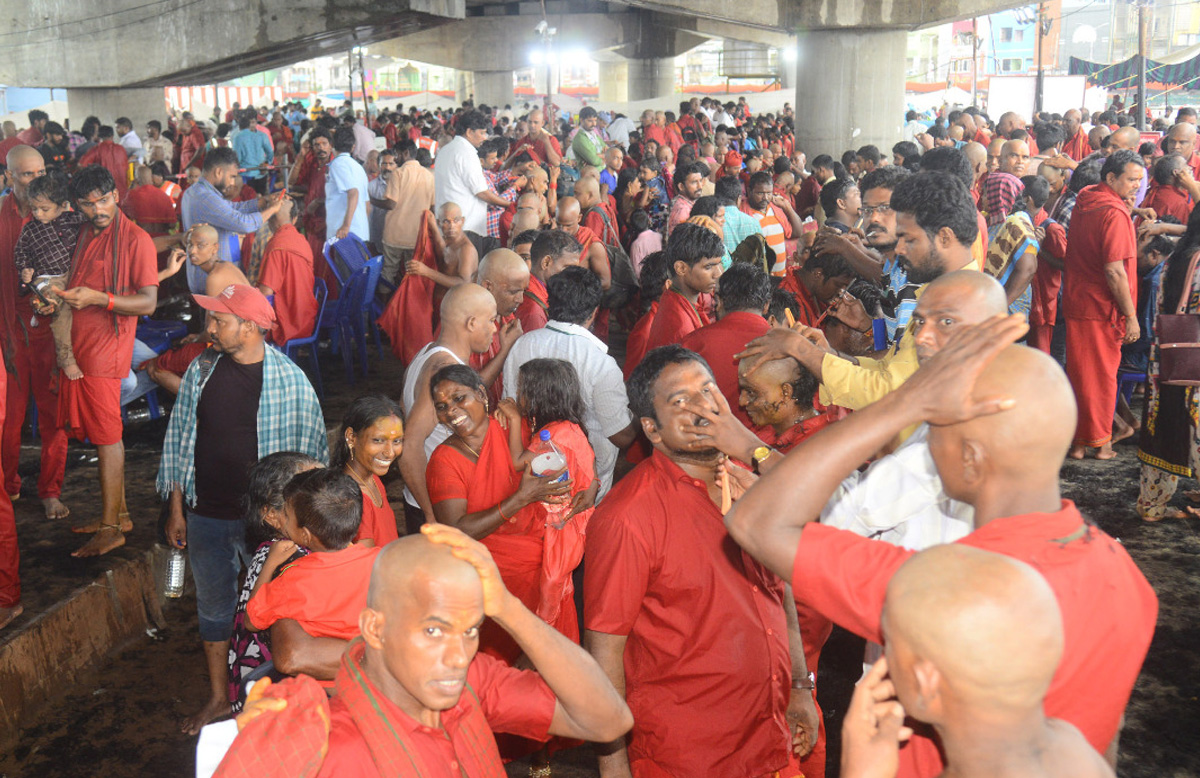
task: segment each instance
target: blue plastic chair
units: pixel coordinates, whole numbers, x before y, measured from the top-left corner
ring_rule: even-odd
[[[327,285],[323,279],[316,279],[314,285],[314,292],[318,305],[318,312],[312,333],[308,336],[291,339],[285,343],[282,350],[287,357],[295,362],[294,351],[307,346],[311,357],[313,382],[319,398],[323,400],[323,389],[318,358],[318,342],[328,297]]]
[[[138,323],[136,331],[136,337],[160,355],[169,349],[171,341],[187,336],[187,324],[181,321],[167,320],[154,320],[147,316],[142,316]]]
[[[369,250],[365,243],[357,236],[350,234],[346,238],[325,244],[324,253],[325,259],[338,281],[340,287],[345,287],[351,277],[368,262],[371,257]]]
[[[230,261],[234,264],[241,266],[241,235],[235,233],[228,236],[230,256]]]
[[[1118,370],[1117,378],[1119,396],[1124,397],[1127,405],[1131,403],[1134,390],[1136,385],[1147,382],[1147,376],[1145,372],[1138,372]]]
[[[353,362],[356,344],[362,342],[365,362],[365,342],[364,315],[368,306],[366,295],[367,284],[372,271],[371,264],[378,261],[374,260],[366,265],[348,279],[333,309],[321,321],[320,328],[322,332],[329,331],[332,351],[341,354],[348,382],[353,385],[355,381]]]

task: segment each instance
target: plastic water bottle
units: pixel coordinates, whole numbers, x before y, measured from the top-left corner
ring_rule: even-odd
[[[541,430],[531,450],[535,455],[531,463],[532,470],[535,475],[541,476],[562,469],[562,474],[554,480],[554,484],[570,480],[570,475],[566,468],[566,458],[551,440],[551,433],[547,430]],[[551,503],[543,501],[542,504],[547,512],[547,525],[560,529],[566,522],[565,515],[570,512],[569,502],[557,503]]]
[[[184,587],[187,559],[184,550],[178,547],[173,547],[170,552],[166,567],[164,586],[164,596],[170,598],[178,598],[182,596]]]

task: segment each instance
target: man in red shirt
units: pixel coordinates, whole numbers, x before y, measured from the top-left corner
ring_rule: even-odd
[[[124,532],[132,528],[125,502],[123,428],[120,401],[121,381],[129,374],[138,317],[155,312],[158,282],[156,253],[151,237],[119,211],[117,187],[110,173],[101,166],[83,167],[70,182],[75,206],[88,221],[81,230],[68,288],[59,294],[74,310],[72,321],[72,347],[83,377],[59,384],[59,417],[64,427],[79,440],[88,439],[96,446],[100,479],[101,518],[77,531],[96,533],[72,556],[83,557],[102,555],[124,544]]]
[[[41,442],[38,485],[38,496],[42,501],[48,518],[65,518],[69,512],[60,500],[67,452],[67,436],[58,423],[58,400],[52,380],[57,370],[51,329],[33,314],[29,298],[17,294],[19,282],[13,252],[22,228],[31,219],[26,193],[30,183],[45,172],[43,156],[31,147],[18,145],[6,157],[11,192],[0,201],[0,331],[3,335],[3,351],[12,374],[6,383],[5,420],[0,448],[5,494],[13,498],[21,493],[21,480],[18,469],[20,459],[22,430],[31,391],[38,410],[38,431]],[[16,563],[14,542],[12,568],[15,577]]]
[[[689,333],[711,323],[708,313],[700,303],[700,295],[710,295],[715,291],[722,272],[721,260],[724,254],[723,240],[705,227],[685,222],[677,227],[667,244],[666,255],[674,274],[671,286],[662,296],[646,344],[647,352],[664,345],[678,343]]]
[[[152,236],[165,235],[178,219],[175,203],[168,194],[154,185],[151,169],[142,165],[135,172],[134,186],[128,193],[121,204],[122,211],[140,227]]]
[[[558,229],[575,239],[581,247],[580,262],[593,271],[601,280],[603,288],[607,290],[611,284],[611,272],[606,249],[599,235],[582,224],[582,211],[579,201],[573,197],[563,197],[557,201],[556,222]]]
[[[289,197],[283,197],[279,209],[271,218],[274,233],[264,249],[261,269],[258,280],[258,290],[268,297],[274,296],[276,322],[271,334],[271,341],[281,347],[290,340],[311,335],[318,315],[318,305],[314,290],[315,279],[310,245],[294,226],[294,201]]]
[[[502,374],[504,362],[513,345],[523,332],[522,326],[516,315],[518,307],[523,301],[531,278],[529,268],[521,257],[509,249],[495,249],[484,256],[480,262],[476,274],[476,282],[491,293],[496,302],[498,325],[489,351],[471,354],[470,364],[479,374],[488,390],[493,407],[498,404],[503,395]]]
[[[808,326],[815,327],[832,300],[837,298],[854,282],[855,272],[841,255],[830,252],[810,256],[804,266],[795,268],[785,276],[779,288],[794,295],[802,311],[796,320]],[[832,236],[830,243],[840,241],[840,236]]]
[[[505,774],[493,733],[505,732],[544,742],[550,735],[601,742],[619,737],[632,726],[631,713],[595,662],[577,645],[536,616],[506,589],[494,562],[483,545],[450,526],[430,524],[422,528],[422,535],[402,538],[381,550],[371,578],[367,606],[358,617],[363,641],[354,641],[342,661],[330,706],[328,749],[318,777],[365,778],[413,774],[433,778],[459,778],[463,775],[502,778]],[[536,672],[512,668],[488,655],[477,655],[479,628],[485,616],[495,621],[514,638]]]
[[[738,362],[732,356],[743,351],[748,342],[764,334],[770,328],[763,314],[770,301],[773,283],[759,265],[747,263],[736,263],[721,275],[716,296],[718,320],[691,332],[679,341],[681,345],[699,354],[709,364],[718,387],[736,416],[748,427],[755,426],[739,404]]]
[[[17,145],[5,158],[12,191],[0,200],[0,290],[3,294],[3,316],[0,320],[0,333],[4,333],[4,350],[9,353],[11,320],[9,312],[15,297],[16,273],[12,253],[21,229],[30,218],[27,203],[23,202],[29,183],[45,172],[42,155],[30,146]],[[14,512],[11,499],[5,494],[0,494],[0,629],[4,628],[23,612],[19,573],[19,551]],[[7,400],[8,370],[0,370],[0,425],[7,435],[6,399]],[[7,484],[3,474],[7,461],[0,461],[0,482]],[[19,459],[20,431],[19,425],[16,431],[17,455]],[[42,468],[49,467],[43,451]],[[65,436],[62,453],[65,460]],[[16,461],[11,466],[15,470]]]
[[[505,167],[509,167],[512,162],[523,152],[528,152],[533,161],[538,164],[547,164],[551,167],[558,167],[562,160],[562,152],[558,139],[544,129],[544,115],[542,109],[533,109],[526,119],[529,127],[528,133],[514,143],[505,161]]]
[[[1067,139],[1062,149],[1062,153],[1077,162],[1081,161],[1094,151],[1089,142],[1088,135],[1082,128],[1082,115],[1078,109],[1070,109],[1063,116],[1063,126]]]
[[[308,149],[302,147],[299,162],[290,175],[288,185],[289,189],[304,195],[302,217],[302,223],[314,262],[314,273],[326,280],[332,294],[338,281],[325,261],[323,252],[326,235],[325,206],[325,181],[328,163],[332,155],[331,137],[326,129],[318,128],[311,133]]]
[[[1200,188],[1184,158],[1175,154],[1169,154],[1158,159],[1154,164],[1152,174],[1153,179],[1146,196],[1141,203],[1140,209],[1152,209],[1158,218],[1169,215],[1179,220],[1180,224],[1186,224],[1196,200],[1200,198]]]
[[[1082,460],[1086,448],[1098,448],[1096,459],[1112,459],[1115,455],[1112,449],[1113,410],[1116,406],[1116,375],[1120,360],[1122,343],[1135,343],[1141,335],[1136,310],[1137,278],[1137,243],[1129,211],[1145,171],[1142,158],[1133,151],[1121,149],[1110,154],[1101,171],[1102,182],[1080,192],[1073,211],[1064,261],[1062,304],[1066,327],[1067,373],[1075,390],[1079,419],[1070,457]]]
[[[98,142],[80,158],[78,165],[82,168],[92,165],[101,165],[111,174],[116,185],[119,198],[123,201],[128,190],[128,155],[124,147],[114,142],[115,134],[114,129],[110,126],[101,126],[98,132]]]
[[[177,171],[184,171],[195,163],[193,161],[203,149],[207,142],[203,131],[196,124],[191,113],[186,112],[182,115],[177,131],[173,169]]]
[[[721,522],[722,489],[716,475],[727,472],[718,451],[684,431],[698,417],[685,407],[688,402],[715,410],[718,390],[706,363],[696,354],[674,344],[649,353],[628,382],[630,404],[655,452],[618,483],[598,507],[589,526],[585,575],[585,644],[629,702],[635,722],[632,738],[600,747],[601,774],[631,774],[636,778],[664,776],[798,776],[792,756],[793,736],[804,754],[816,740],[816,715],[793,604],[786,601],[784,583],[733,545]]]
[[[541,233],[530,248],[531,263],[529,283],[515,312],[523,334],[544,327],[548,321],[548,296],[545,282],[568,266],[580,264],[581,246],[575,238],[560,230],[546,230]]]
[[[1191,169],[1193,178],[1200,180],[1200,153],[1197,153],[1197,126],[1186,122],[1182,122],[1172,127],[1168,132],[1166,139],[1166,153],[1171,154],[1178,154],[1184,158]]]
[[[1037,568],[1054,590],[1062,613],[1066,648],[1045,701],[1046,714],[1074,724],[1098,752],[1105,753],[1117,734],[1121,717],[1153,635],[1158,603],[1152,588],[1119,543],[1084,520],[1072,503],[1061,499],[1058,473],[1074,429],[1074,401],[1057,363],[1037,350],[1009,345],[1028,330],[1021,316],[999,317],[959,330],[899,389],[800,444],[747,491],[726,517],[731,536],[753,556],[777,573],[789,576],[799,599],[850,630],[876,642],[882,639],[880,617],[889,580],[914,552],[814,522],[842,480],[907,426],[929,421],[929,449],[947,495],[973,506],[975,531],[957,542],[1017,558]],[[900,776],[934,776],[942,771],[941,759],[934,741],[916,734],[902,752]]]

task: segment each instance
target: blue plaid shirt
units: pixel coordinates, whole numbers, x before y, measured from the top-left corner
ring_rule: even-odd
[[[263,383],[259,404],[257,429],[259,458],[281,451],[293,451],[309,455],[327,464],[329,457],[327,434],[320,403],[306,375],[279,350],[267,345],[264,356]],[[205,385],[222,354],[210,348],[194,360],[185,373],[167,428],[157,481],[157,490],[166,498],[176,486],[181,489],[187,506],[194,506],[196,499],[194,456],[197,431],[197,415],[200,398]]]

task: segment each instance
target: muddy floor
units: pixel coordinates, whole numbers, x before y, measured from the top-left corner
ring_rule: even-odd
[[[194,739],[178,732],[179,719],[197,707],[208,689],[192,597],[186,596],[167,607],[168,628],[123,647],[49,706],[47,712],[23,731],[17,748],[0,755],[0,777],[87,778],[94,776],[187,776],[194,773]],[[1173,520],[1150,525],[1136,517],[1137,467],[1133,445],[1120,445],[1114,462],[1069,462],[1062,471],[1064,493],[1104,530],[1121,539],[1157,591],[1161,606],[1157,633],[1131,701],[1121,745],[1120,775],[1132,778],[1177,778],[1200,775],[1200,648],[1200,523]],[[23,488],[16,509],[21,546],[25,613],[4,635],[8,638],[46,608],[102,574],[109,563],[105,559],[82,561],[68,555],[83,539],[70,532],[71,521],[93,518],[99,506],[95,454],[92,448],[72,443],[69,454],[64,498],[74,514],[66,521],[46,521],[36,494],[38,449],[32,440],[22,453]],[[160,503],[153,487],[165,420],[130,425],[126,430],[128,502],[136,525],[125,547],[112,555],[132,558],[156,542]],[[822,657],[820,691],[827,724],[832,724],[830,775],[836,777],[837,727],[861,658],[861,641],[836,632]],[[400,369],[395,359],[372,357],[371,375],[350,387],[339,360],[322,353],[326,422],[334,427],[350,399],[364,393],[400,394]],[[585,747],[556,756],[556,776],[595,776],[594,761]],[[510,775],[527,775],[526,765],[510,765]],[[399,496],[399,484],[390,484],[392,495]]]

